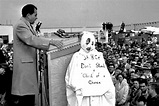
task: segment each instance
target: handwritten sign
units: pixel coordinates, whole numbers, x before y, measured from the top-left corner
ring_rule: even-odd
[[[79,52],[79,57],[80,61],[78,67],[79,65],[79,70],[78,70],[80,75],[78,76],[80,80],[81,85],[82,93],[84,96],[102,95],[107,91],[107,87],[108,85],[106,84],[110,84],[107,82],[110,81],[110,75],[105,64],[105,62],[101,53],[95,52],[97,53],[87,55],[81,54]]]

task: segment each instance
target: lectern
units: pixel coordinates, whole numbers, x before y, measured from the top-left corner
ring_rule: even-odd
[[[67,106],[66,90],[65,81],[65,74],[68,66],[73,54],[79,50],[80,48],[80,44],[78,38],[74,37],[76,38],[68,38],[63,40],[64,46],[62,49],[58,49],[55,47],[54,46],[50,47],[50,51],[46,53],[47,55],[47,67],[48,73],[45,77],[47,76],[48,78],[47,82],[44,83],[48,83],[48,92],[45,93],[48,93],[49,102],[49,106]],[[47,92],[47,89],[46,90]]]

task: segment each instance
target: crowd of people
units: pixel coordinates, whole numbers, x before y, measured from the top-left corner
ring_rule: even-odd
[[[116,106],[156,106],[159,101],[159,83],[158,85],[159,77],[159,71],[158,42],[154,41],[153,40],[153,36],[149,35],[148,39],[142,39],[142,42],[139,43],[138,41],[134,40],[130,40],[129,43],[124,44],[126,43],[121,44],[115,43],[114,40],[109,40],[109,44],[96,43],[96,49],[99,51],[103,52],[104,57],[109,71],[111,75],[114,85],[116,89]],[[0,88],[0,104],[4,104],[8,97],[9,97],[11,89],[11,77],[13,69],[13,50],[12,46],[11,46],[1,43],[1,49],[0,47],[1,54],[1,58],[5,58],[0,60],[4,60],[6,61],[1,61],[0,68],[0,78],[2,82],[0,83],[4,86]],[[8,81],[7,83],[5,82]]]
[[[159,83],[158,85],[159,77],[159,67],[158,46],[158,42],[152,40],[153,36],[149,35],[148,39],[142,39],[142,42],[139,43],[138,41],[134,40],[130,40],[129,43],[118,44],[113,40],[109,40],[109,44],[96,43],[96,49],[101,52],[103,52],[104,57],[109,71],[111,75],[114,85],[116,89],[116,106],[156,106],[159,101]],[[1,54],[1,58],[5,58],[0,60],[4,60],[6,61],[1,61],[0,68],[0,78],[2,82],[0,83],[4,86],[0,88],[0,104],[4,104],[8,97],[10,97],[11,87],[11,83],[13,67],[13,50],[12,46],[7,45],[1,43],[1,49],[0,47]],[[7,83],[5,82],[8,81]]]
[[[126,43],[124,38],[120,39],[122,40],[115,41],[111,35],[108,43],[104,43],[96,42],[96,49],[102,53],[109,71],[111,75],[112,80],[115,87],[116,95],[116,106],[156,106],[159,102],[159,83],[158,85],[159,79],[159,42],[157,41],[157,37],[151,34],[148,34],[148,37],[143,38],[139,40],[129,39]],[[47,50],[50,45],[58,46],[56,47],[61,48],[63,44],[61,41],[43,39],[39,37],[35,36],[36,34],[31,24],[33,24],[37,18],[37,8],[33,5],[26,5],[23,9],[22,13],[22,17],[17,25],[14,29],[14,61],[14,72],[13,69],[13,47],[5,44],[0,40],[0,79],[1,83],[0,92],[0,106],[8,103],[6,102],[11,102],[11,88],[14,95],[14,99],[13,104],[16,106],[20,106],[28,104],[33,106],[35,102],[35,96],[38,91],[37,75],[36,70],[37,55],[36,50],[37,49]],[[114,26],[110,23],[109,23],[112,28]],[[26,27],[27,31],[22,28]],[[139,36],[139,34],[134,36]],[[30,104],[28,101],[29,98]],[[126,36],[127,38],[130,36]]]
[[[6,106],[6,100],[7,102],[10,100],[11,94],[10,96],[11,92],[11,83],[12,79],[13,65],[13,50],[12,46],[9,45],[11,44],[3,44],[3,42],[0,42],[0,79],[1,83],[0,92],[0,106],[3,105],[1,106]]]
[[[116,106],[157,106],[157,103],[159,103],[159,88],[158,83],[159,75],[158,46],[157,37],[154,35],[148,35],[147,40],[146,37],[142,39],[141,40],[141,41],[130,39],[128,43],[125,43],[125,41],[122,41],[122,43],[116,42],[113,40],[109,40],[111,41],[107,44],[97,43],[96,49],[99,51],[103,52],[104,57],[113,81],[116,89]],[[156,37],[156,40],[154,40],[154,37]]]
[[[159,101],[159,83],[158,85],[159,77],[159,71],[158,42],[153,42],[151,38],[154,38],[151,36],[149,36],[149,39],[142,40],[142,43],[140,43],[135,40],[130,40],[129,44],[127,43],[128,44],[123,43],[122,45],[114,42],[112,39],[108,44],[96,43],[96,49],[99,51],[103,52],[104,57],[109,71],[111,75],[114,85],[116,89],[116,106],[156,106]],[[1,68],[0,75],[1,83],[4,87],[0,87],[0,100],[1,98],[0,104],[4,104],[8,97],[9,97],[11,89],[11,77],[13,69],[13,48],[8,45],[4,44],[1,43],[1,48],[0,50],[3,55],[1,58],[4,57],[4,59],[0,59],[0,60],[4,60],[6,61],[1,61],[0,70]],[[5,82],[8,81],[7,83]]]

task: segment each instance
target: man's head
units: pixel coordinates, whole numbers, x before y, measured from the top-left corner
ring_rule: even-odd
[[[118,68],[116,68],[115,72],[115,76],[116,76],[121,73],[122,73],[122,70]]]
[[[121,83],[123,81],[124,77],[125,76],[121,73],[120,72],[117,76],[117,80]]]
[[[142,92],[145,92],[148,88],[148,83],[146,79],[141,79],[140,82],[140,88]]]
[[[112,73],[114,70],[115,72],[115,66],[112,64],[111,63],[108,67],[109,72]]]
[[[139,80],[140,79],[136,78],[134,79],[133,80],[133,85],[137,90],[139,87]]]
[[[37,16],[37,7],[32,4],[29,4],[25,5],[22,9],[22,17],[23,17],[28,20],[30,24],[34,24],[35,20],[36,22]]]

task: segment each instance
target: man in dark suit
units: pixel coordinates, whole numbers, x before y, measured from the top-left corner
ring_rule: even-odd
[[[37,49],[46,50],[48,50],[50,45],[57,46],[55,47],[61,48],[63,45],[62,41],[44,38],[42,37],[38,37],[36,31],[33,29],[32,24],[34,24],[37,18],[37,7],[32,4],[26,4],[22,9],[22,16],[18,22],[14,25],[13,30],[13,47],[14,51],[13,56],[13,69],[12,84],[12,88],[13,102],[12,106],[24,106],[24,105],[28,106],[32,106],[37,105],[35,102],[38,94],[38,90],[37,71]]]

